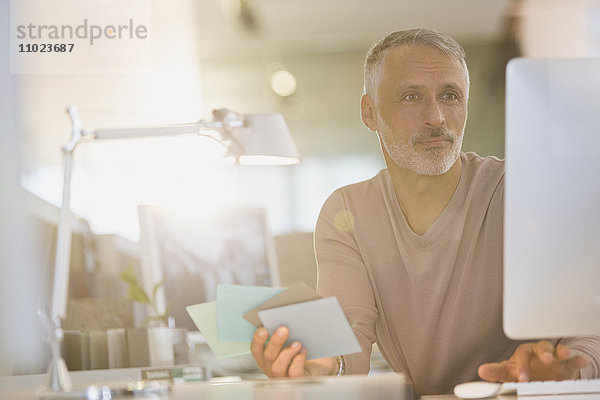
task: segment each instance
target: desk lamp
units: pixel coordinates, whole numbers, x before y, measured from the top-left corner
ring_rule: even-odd
[[[290,165],[299,162],[299,156],[284,119],[280,114],[255,114],[241,115],[226,109],[214,110],[212,121],[202,120],[192,123],[164,126],[120,129],[86,130],[82,129],[77,107],[72,106],[67,108],[72,124],[72,135],[70,141],[63,147],[64,163],[64,178],[62,200],[59,216],[51,310],[51,315],[46,317],[49,328],[49,340],[51,351],[51,360],[48,368],[46,386],[40,393],[41,398],[84,398],[93,397],[101,399],[109,398],[117,393],[106,387],[91,387],[83,392],[74,391],[68,371],[60,351],[63,335],[61,321],[66,315],[67,304],[71,245],[71,218],[70,203],[71,181],[73,166],[73,153],[78,144],[85,141],[109,139],[140,138],[188,135],[204,136],[216,140],[226,148],[225,159],[239,164],[252,165]],[[134,395],[160,394],[161,386],[158,392],[147,386],[129,389]]]

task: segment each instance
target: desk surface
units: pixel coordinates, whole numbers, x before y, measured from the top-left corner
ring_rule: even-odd
[[[207,382],[183,383],[174,385],[169,399],[176,400],[275,400],[328,400],[333,399],[356,400],[413,400],[412,387],[407,384],[403,376],[391,373],[373,376],[318,377],[311,379],[283,379],[244,381],[232,383]],[[34,390],[17,390],[1,393],[2,397],[16,400],[36,398]]]
[[[290,379],[250,380],[228,383],[222,381],[181,383],[173,385],[171,395],[163,400],[314,400],[328,400],[333,399],[356,400],[413,400],[412,387],[408,384],[403,376],[392,373],[386,373],[369,376],[360,375],[339,377],[318,377],[310,379]],[[29,389],[0,391],[0,398],[17,400],[36,399],[36,391]],[[596,395],[540,396],[534,396],[534,400],[600,400],[600,394]],[[451,395],[440,395],[436,396],[423,396],[421,400],[451,400],[457,398]],[[498,396],[497,400],[517,400],[517,396]],[[522,397],[519,399],[533,399],[530,397]]]

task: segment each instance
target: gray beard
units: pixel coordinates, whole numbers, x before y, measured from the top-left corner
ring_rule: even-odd
[[[437,128],[427,128],[418,133],[413,135],[407,143],[401,144],[389,134],[388,126],[380,120],[381,125],[385,128],[378,132],[382,142],[387,152],[392,159],[398,166],[409,170],[420,175],[427,175],[432,176],[445,174],[452,167],[459,157],[462,144],[463,135],[459,136],[446,128],[441,127]],[[448,139],[452,144],[450,148],[435,147],[421,150],[417,149],[417,141],[426,138],[435,138],[437,137]]]

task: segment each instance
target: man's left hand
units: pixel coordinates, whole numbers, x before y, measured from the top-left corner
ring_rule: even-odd
[[[579,370],[587,365],[588,361],[585,357],[577,355],[572,356],[568,348],[559,344],[556,348],[549,342],[544,340],[537,343],[526,343],[520,345],[509,359],[498,363],[489,363],[481,365],[478,370],[479,377],[487,381],[502,382],[556,380],[575,379],[579,378]]]

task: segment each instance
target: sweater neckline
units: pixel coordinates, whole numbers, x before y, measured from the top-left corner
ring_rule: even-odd
[[[399,227],[408,238],[422,246],[435,245],[437,237],[446,231],[446,227],[458,210],[464,199],[467,191],[467,183],[468,179],[466,179],[470,166],[469,158],[462,152],[460,154],[462,165],[461,175],[457,186],[449,202],[441,213],[423,235],[419,235],[413,231],[399,205],[395,195],[395,190],[388,171],[386,170],[386,190],[387,192],[386,201],[395,218],[399,223]]]

